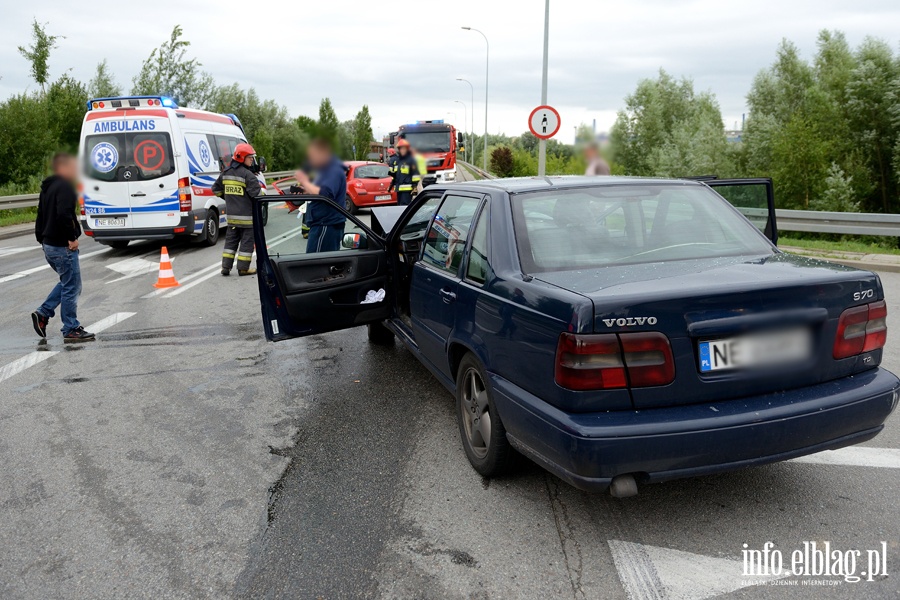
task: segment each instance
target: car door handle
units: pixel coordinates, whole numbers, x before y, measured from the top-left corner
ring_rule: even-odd
[[[132,197],[145,197],[146,195],[146,193],[142,192],[139,192],[131,194]]]
[[[329,269],[329,273],[332,275],[337,275],[343,272],[345,267],[341,266],[331,266]]]
[[[447,289],[442,289],[438,292],[442,298],[445,304],[449,304],[455,301],[456,297],[455,293]]]

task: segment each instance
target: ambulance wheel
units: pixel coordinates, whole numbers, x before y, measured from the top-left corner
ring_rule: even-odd
[[[115,241],[110,241],[105,243],[114,249],[119,250],[123,250],[127,248],[129,244],[129,240],[119,240]]]
[[[208,246],[215,246],[218,241],[220,232],[219,219],[218,213],[215,210],[211,209],[207,213],[204,228],[204,232],[203,243]]]
[[[347,195],[344,202],[345,209],[351,214],[357,214],[358,210],[357,206],[356,206],[351,197]]]
[[[381,322],[377,322],[368,324],[368,338],[371,343],[378,345],[389,345],[393,343],[394,339],[394,333],[390,330]]]

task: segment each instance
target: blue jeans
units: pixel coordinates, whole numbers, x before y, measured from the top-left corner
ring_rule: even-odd
[[[307,243],[306,252],[311,253],[339,251],[345,228],[345,223],[333,225],[315,225],[311,226]]]
[[[59,276],[60,281],[55,286],[37,312],[49,319],[53,317],[57,307],[61,307],[60,313],[63,324],[62,331],[64,335],[78,328],[80,324],[76,316],[77,308],[77,300],[82,290],[78,251],[72,251],[65,247],[59,247],[43,244],[46,261]]]

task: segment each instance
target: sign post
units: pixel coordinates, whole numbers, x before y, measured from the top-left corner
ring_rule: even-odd
[[[543,50],[542,84],[541,99],[541,105],[547,105],[548,100],[547,96],[548,80],[548,57],[549,35],[549,4],[550,0],[545,0],[545,18],[544,27]],[[539,145],[538,170],[538,176],[545,177],[546,165],[546,139],[539,136],[540,140]],[[557,112],[557,125],[555,133],[558,129],[559,116]],[[534,112],[531,120],[533,120]]]

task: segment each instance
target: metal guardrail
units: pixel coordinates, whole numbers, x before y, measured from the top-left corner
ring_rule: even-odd
[[[28,194],[0,197],[0,210],[27,208],[32,208],[37,207],[39,199],[39,194]],[[265,176],[267,180],[273,180],[293,176],[296,171],[283,171],[281,172],[266,172]],[[208,173],[199,173],[205,175],[218,175],[218,171]]]
[[[456,161],[465,167],[466,169],[476,173],[480,176],[486,179],[496,179],[497,177],[469,163],[462,161]]]
[[[0,210],[36,207],[38,204],[39,194],[26,194],[22,195],[0,197]]]
[[[785,231],[883,236],[900,238],[900,214],[832,212],[778,209],[776,211],[778,230]],[[13,196],[0,197],[0,210],[37,207],[39,194],[25,194]],[[768,217],[766,209],[738,207],[740,211],[752,220]],[[495,176],[467,162],[457,161],[465,168],[486,179],[496,179]],[[279,179],[293,176],[294,171],[282,171],[265,173],[267,180]]]

